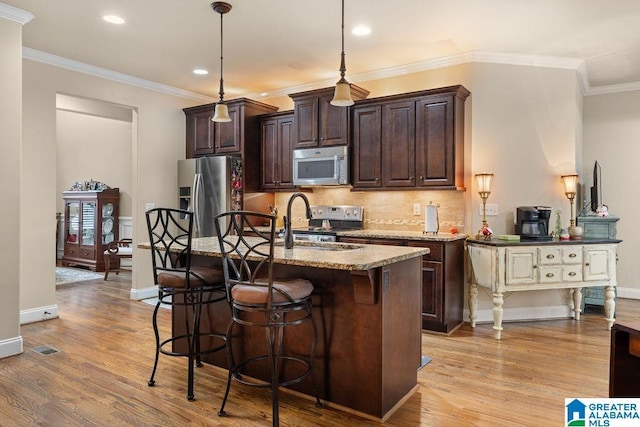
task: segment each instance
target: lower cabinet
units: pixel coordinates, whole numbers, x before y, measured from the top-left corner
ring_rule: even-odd
[[[386,244],[402,246],[429,247],[430,253],[424,256],[422,262],[422,328],[426,330],[448,333],[453,331],[463,323],[464,285],[464,239],[449,241],[432,241],[397,239],[369,238],[359,238],[338,236],[340,242],[363,244]]]

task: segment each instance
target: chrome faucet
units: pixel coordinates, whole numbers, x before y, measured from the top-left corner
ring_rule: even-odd
[[[306,215],[308,219],[312,219],[312,214],[309,201],[307,197],[303,193],[299,192],[294,192],[291,196],[288,202],[287,207],[287,214],[284,218],[285,233],[284,237],[284,241],[285,249],[292,249],[294,245],[293,234],[291,228],[291,212],[292,202],[298,197],[302,198],[305,203],[306,207]]]

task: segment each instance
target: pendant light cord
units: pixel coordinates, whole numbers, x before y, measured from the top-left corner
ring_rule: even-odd
[[[346,82],[345,77],[346,67],[345,62],[344,41],[344,3],[345,5],[344,0],[342,0],[342,21],[341,28],[342,38],[342,42],[341,59],[340,74],[341,78],[339,82]]]
[[[220,13],[221,24],[220,25],[220,79],[219,98],[219,102],[222,103],[223,101],[224,92],[223,85],[223,13]]]

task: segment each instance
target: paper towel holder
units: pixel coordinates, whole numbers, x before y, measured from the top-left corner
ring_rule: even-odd
[[[437,234],[439,230],[439,223],[438,212],[439,204],[433,204],[433,202],[429,202],[429,204],[425,205],[425,222],[423,234],[434,233],[432,234]]]

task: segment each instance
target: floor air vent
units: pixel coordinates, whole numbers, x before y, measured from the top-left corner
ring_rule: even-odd
[[[53,354],[58,352],[58,350],[48,346],[41,346],[33,349],[35,352],[45,355]]]

